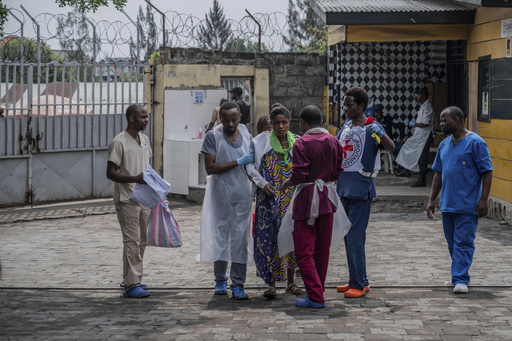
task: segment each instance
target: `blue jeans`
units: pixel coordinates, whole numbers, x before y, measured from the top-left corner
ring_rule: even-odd
[[[349,279],[348,283],[351,288],[358,289],[362,289],[369,284],[367,277],[366,270],[365,249],[366,231],[368,224],[372,200],[373,199],[360,200],[341,197],[340,199],[347,215],[351,223],[351,227],[348,233],[344,238],[349,271]]]
[[[475,248],[474,243],[478,221],[478,216],[475,214],[442,213],[443,228],[452,262],[451,266],[452,284],[456,284],[461,283],[466,285],[470,282],[469,269],[472,263]]]

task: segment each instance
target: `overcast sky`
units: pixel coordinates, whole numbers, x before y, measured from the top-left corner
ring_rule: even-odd
[[[247,15],[245,9],[249,10],[252,14],[260,12],[264,13],[279,12],[287,13],[288,0],[254,0],[250,1],[236,0],[219,0],[220,5],[223,7],[225,15],[231,19],[238,20]],[[53,0],[3,0],[2,2],[9,8],[13,8],[16,16],[20,19],[24,16],[25,25],[24,32],[25,36],[33,36],[34,32],[30,24],[30,20],[22,10],[20,4],[24,6],[34,18],[43,13],[66,13],[73,9],[69,7],[60,8]],[[206,12],[211,8],[214,0],[153,0],[152,2],[161,12],[174,11],[186,14],[191,14],[203,20]],[[127,18],[113,7],[99,9],[96,13],[89,13],[87,16],[97,21],[104,20],[114,21],[119,20],[125,22]],[[144,0],[128,0],[125,10],[130,17],[135,21],[138,12],[139,4],[145,9],[146,3]],[[20,25],[11,15],[8,15],[8,21],[4,28],[7,34],[19,29]]]

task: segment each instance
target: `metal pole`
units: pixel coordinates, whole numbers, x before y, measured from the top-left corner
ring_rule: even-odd
[[[127,14],[123,9],[122,12],[132,23],[133,23],[137,30],[137,51],[136,49],[137,55],[137,64],[140,63],[140,57],[139,46],[140,36],[139,27]]]
[[[258,36],[258,52],[261,52],[261,25],[253,16],[246,8],[245,10],[246,12],[258,26],[259,31]]]
[[[80,12],[80,13],[86,21],[90,24],[93,29],[93,56],[92,63],[94,64],[96,61],[96,53],[97,55],[96,46],[96,41],[97,43],[96,34],[96,28],[90,20],[86,17],[84,13]]]
[[[162,12],[153,5],[150,1],[146,0],[145,0],[147,3],[159,13],[162,15],[163,21],[163,42],[162,47],[165,48],[166,46],[166,39],[165,22],[166,18],[164,13]]]
[[[20,6],[25,13],[27,14],[37,27],[37,57],[38,67],[40,67],[40,26],[36,21],[30,14],[23,6],[24,5],[20,5]]]
[[[21,43],[20,47],[21,59],[21,64],[23,64],[24,58],[24,24],[19,18],[18,19],[10,9],[9,12],[20,24],[21,28]]]

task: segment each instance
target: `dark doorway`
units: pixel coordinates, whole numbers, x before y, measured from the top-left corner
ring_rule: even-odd
[[[448,41],[447,48],[447,105],[450,106],[454,105],[457,106],[463,110],[463,112],[467,112],[467,100],[466,95],[467,91],[466,70],[466,52],[467,42],[464,40],[458,40],[456,41]]]

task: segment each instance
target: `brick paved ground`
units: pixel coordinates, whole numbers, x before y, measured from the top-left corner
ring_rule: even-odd
[[[249,266],[247,284],[250,300],[243,302],[213,295],[213,273],[211,264],[197,262],[199,239],[200,207],[177,201],[173,203],[173,211],[181,226],[184,245],[179,249],[148,248],[145,259],[145,281],[153,288],[151,297],[139,300],[120,298],[121,262],[122,241],[116,217],[109,202],[100,202],[86,209],[97,215],[90,215],[83,211],[78,214],[75,206],[55,206],[36,211],[18,210],[17,216],[0,215],[0,259],[3,265],[0,281],[0,339],[13,340],[101,339],[230,340],[246,339],[257,340],[317,340],[328,339],[363,340],[511,340],[512,334],[512,230],[492,219],[481,219],[477,235],[477,249],[471,273],[472,279],[469,295],[454,295],[443,283],[449,276],[449,261],[440,220],[428,221],[421,207],[412,206],[407,209],[376,204],[368,231],[367,244],[368,275],[372,286],[371,292],[362,299],[346,299],[336,292],[335,286],[347,278],[347,267],[343,249],[332,255],[327,282],[327,309],[314,310],[294,307],[295,297],[285,293],[282,283],[275,301],[264,300],[262,281],[256,277],[254,265]]]

